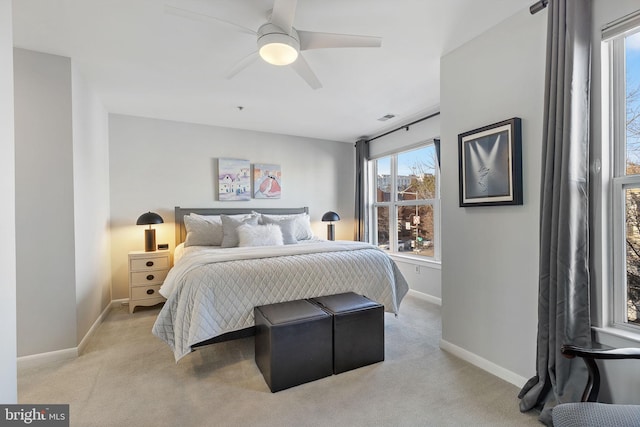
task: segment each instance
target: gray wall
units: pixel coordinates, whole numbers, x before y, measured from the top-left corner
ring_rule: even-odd
[[[539,197],[546,27],[546,12],[531,16],[526,9],[479,36],[441,59],[441,130],[443,244],[442,263],[442,347],[518,385],[534,374],[536,346]],[[507,119],[520,116],[522,123],[524,205],[514,206],[460,208],[458,197],[458,134]]]
[[[100,314],[111,301],[111,288],[109,183],[108,115],[100,100],[72,62],[73,160],[74,221],[75,241],[75,296],[77,320],[77,342],[81,342]]]
[[[16,168],[16,227],[18,355],[22,356],[76,347],[76,327],[74,217],[71,76],[71,62],[69,58],[14,49]]]
[[[3,202],[3,208],[0,212],[0,235],[4,241],[0,248],[0,269],[1,273],[0,288],[0,325],[0,343],[0,402],[8,404],[17,403],[16,342],[16,262],[15,239],[15,165],[13,85],[13,56],[11,0],[0,0],[0,91],[1,95],[0,100],[0,198]]]
[[[538,241],[539,195],[546,27],[547,11],[532,16],[523,11],[441,59],[442,154],[443,230],[443,336],[442,347],[519,386],[535,373],[537,319]],[[524,205],[520,207],[458,208],[457,134],[516,115],[523,119]],[[603,146],[601,115],[601,27],[638,9],[637,0],[594,0],[593,4],[592,109],[591,159],[602,159],[602,173],[592,173],[591,221],[592,225],[592,291],[594,335],[598,342],[615,347],[638,346],[638,334],[619,334],[608,328],[607,304],[612,271],[607,267],[610,241],[606,226],[611,215],[608,200],[609,146]],[[628,362],[603,362],[601,400],[619,403],[640,403],[637,391],[639,365]],[[484,108],[484,99],[491,108]]]
[[[113,289],[113,299],[128,298],[127,253],[133,250],[144,250],[143,228],[134,225],[138,216],[147,211],[156,211],[166,222],[156,227],[157,243],[168,243],[174,247],[173,207],[286,207],[309,206],[313,230],[320,237],[326,237],[326,225],[319,221],[324,212],[331,210],[338,212],[342,219],[336,226],[336,239],[353,239],[354,174],[355,150],[353,144],[185,123],[110,114],[109,126],[110,142],[110,187]],[[283,187],[281,199],[238,202],[221,202],[216,200],[216,159],[223,157],[244,158],[252,163],[273,163],[281,165]]]
[[[78,346],[111,300],[109,231],[108,146],[107,113],[69,58],[19,49],[14,49],[14,68],[16,148],[16,223],[18,356],[24,356],[63,350],[77,351]]]

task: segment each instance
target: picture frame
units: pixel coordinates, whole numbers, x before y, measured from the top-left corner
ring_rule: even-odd
[[[458,135],[459,162],[459,207],[510,205],[523,205],[522,176],[522,155],[521,118],[515,117],[500,122],[462,133]]]
[[[229,158],[218,158],[218,197],[219,201],[245,201],[250,200],[251,195],[250,164],[249,160]]]
[[[256,199],[277,199],[281,198],[282,184],[282,176],[281,165],[273,164],[255,163],[253,167],[253,197]]]

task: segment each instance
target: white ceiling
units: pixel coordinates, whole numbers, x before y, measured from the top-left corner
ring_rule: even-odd
[[[229,80],[224,76],[236,62],[256,49],[256,38],[214,21],[191,19],[166,13],[165,4],[224,19],[256,30],[265,20],[274,0],[13,0],[14,46],[71,57],[81,72],[101,97],[108,112],[348,142],[353,142],[363,135],[371,137],[437,110],[439,103],[439,58],[499,22],[529,6],[532,0],[299,0],[293,25],[300,30],[381,36],[382,48],[353,48],[312,50],[302,52],[324,87],[314,91],[290,68],[273,66],[259,60]],[[377,120],[390,112],[398,117],[385,122]]]

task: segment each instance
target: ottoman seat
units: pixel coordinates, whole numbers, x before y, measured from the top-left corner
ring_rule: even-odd
[[[353,369],[379,362],[384,360],[384,306],[363,296],[351,292],[314,298],[310,300],[332,315],[333,319],[333,373],[338,374]]]
[[[332,375],[332,317],[317,306],[305,299],[254,307],[256,332],[255,339],[255,361],[271,391],[275,392],[308,382]]]

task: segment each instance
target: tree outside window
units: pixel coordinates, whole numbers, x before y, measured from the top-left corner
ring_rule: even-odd
[[[625,38],[625,113],[626,160],[625,171],[627,176],[640,176],[640,31]],[[640,188],[636,185],[625,189],[625,208],[626,230],[625,234],[626,246],[626,282],[627,319],[629,323],[640,324]]]
[[[393,252],[432,258],[436,257],[437,209],[439,205],[438,182],[439,174],[434,144],[430,144],[421,148],[385,157],[372,161],[376,172],[376,192],[373,207],[376,242],[380,248]]]

